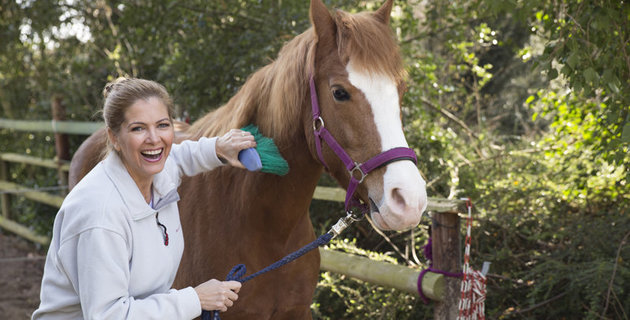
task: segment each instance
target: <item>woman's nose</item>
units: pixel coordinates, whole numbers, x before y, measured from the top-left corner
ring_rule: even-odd
[[[154,129],[150,129],[148,130],[147,131],[147,137],[146,141],[150,143],[154,143],[158,141],[159,140],[159,136],[156,130]]]

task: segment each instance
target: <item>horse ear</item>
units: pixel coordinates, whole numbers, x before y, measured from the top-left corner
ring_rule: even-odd
[[[323,39],[334,39],[336,31],[336,26],[328,9],[321,0],[311,0],[310,9],[310,15],[311,21],[315,31],[318,41],[320,41]]]
[[[380,9],[377,10],[374,14],[377,19],[385,24],[389,24],[389,21],[393,4],[393,0],[387,0]]]

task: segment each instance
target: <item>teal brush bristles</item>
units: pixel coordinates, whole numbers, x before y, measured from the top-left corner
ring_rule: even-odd
[[[260,158],[262,165],[260,171],[283,176],[287,174],[289,170],[288,162],[283,158],[274,142],[271,138],[263,136],[256,125],[251,124],[240,129],[251,133],[254,137],[257,144],[255,148]]]

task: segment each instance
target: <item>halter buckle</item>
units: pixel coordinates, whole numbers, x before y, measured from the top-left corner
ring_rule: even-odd
[[[361,176],[360,179],[357,179],[359,184],[362,183],[365,178],[368,174],[363,171],[360,166],[362,165],[354,161],[355,166],[351,169],[348,171],[350,175],[351,178],[355,177],[354,174],[354,172],[358,170]]]

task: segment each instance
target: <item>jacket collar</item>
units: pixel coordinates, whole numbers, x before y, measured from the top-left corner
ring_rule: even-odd
[[[167,171],[167,166],[160,172],[155,175],[153,179],[154,205],[155,209],[151,208],[142,195],[135,182],[132,178],[116,152],[110,152],[103,162],[106,175],[110,178],[124,203],[127,207],[133,220],[138,220],[146,217],[152,215],[160,209],[171,203],[178,201],[180,198],[177,192],[178,185],[173,181]]]

